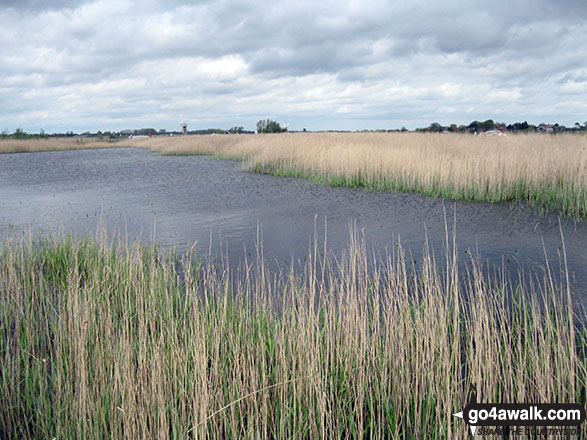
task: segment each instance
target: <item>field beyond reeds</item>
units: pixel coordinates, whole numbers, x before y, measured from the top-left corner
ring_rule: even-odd
[[[223,158],[244,160],[250,171],[282,176],[307,178],[324,184],[365,188],[377,190],[406,191],[450,199],[495,202],[522,201],[580,218],[587,216],[587,136],[570,134],[552,135],[535,134],[500,137],[485,137],[460,134],[383,133],[290,133],[286,134],[158,137],[129,140],[129,145],[145,147],[167,154],[211,154]]]
[[[257,256],[243,274],[197,262],[191,253],[181,258],[150,248],[109,243],[105,238],[79,241],[69,238],[35,244],[29,239],[3,241],[0,248],[0,438],[129,438],[340,438],[449,439],[469,437],[464,421],[450,415],[463,409],[473,385],[481,402],[568,402],[585,404],[586,377],[585,330],[575,322],[565,274],[546,272],[540,277],[485,276],[472,258],[469,272],[458,274],[458,258],[451,245],[440,265],[428,253],[417,270],[412,269],[399,245],[392,253],[375,258],[354,231],[343,257],[321,259],[316,248],[310,250],[307,265],[298,272],[269,276],[261,256]],[[582,424],[581,433],[587,435],[587,424]]]
[[[57,138],[18,139],[4,139],[0,140],[0,154],[9,153],[37,152],[42,151],[71,150],[93,148],[106,148],[119,146],[119,140],[114,141],[107,138],[64,137]]]

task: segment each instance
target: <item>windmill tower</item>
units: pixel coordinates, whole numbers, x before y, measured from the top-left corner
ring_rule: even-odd
[[[182,135],[187,135],[187,129],[188,121],[185,121],[181,123],[182,129]]]

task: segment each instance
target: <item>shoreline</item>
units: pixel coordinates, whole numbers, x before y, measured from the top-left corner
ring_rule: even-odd
[[[557,135],[514,135],[496,138],[457,134],[383,133],[284,133],[273,135],[229,135],[159,136],[109,141],[88,138],[62,139],[0,141],[0,153],[124,147],[146,148],[166,155],[210,155],[218,159],[243,161],[248,171],[283,177],[294,177],[306,179],[328,186],[341,186],[375,190],[408,192],[452,200],[461,200],[494,203],[522,201],[541,209],[554,210],[580,221],[587,217],[587,136],[571,134]]]

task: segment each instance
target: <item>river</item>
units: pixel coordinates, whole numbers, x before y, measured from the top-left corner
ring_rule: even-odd
[[[0,155],[0,235],[2,239],[21,234],[29,229],[34,233],[72,233],[80,237],[95,233],[101,221],[132,239],[140,236],[146,243],[154,238],[162,247],[176,247],[181,253],[196,243],[200,254],[228,253],[231,265],[238,265],[245,253],[253,254],[260,231],[266,260],[281,265],[305,259],[315,227],[323,241],[325,218],[327,227],[327,247],[336,254],[349,244],[349,224],[354,223],[364,233],[369,245],[382,250],[400,240],[405,248],[417,259],[421,256],[426,237],[437,254],[443,253],[445,232],[444,212],[448,216],[450,229],[456,214],[456,234],[459,251],[464,261],[468,258],[463,251],[468,249],[490,265],[504,265],[510,271],[525,270],[539,272],[544,265],[544,248],[558,272],[562,230],[564,237],[574,299],[577,304],[587,305],[587,222],[579,223],[555,213],[541,214],[524,204],[495,204],[445,201],[413,194],[365,191],[358,189],[321,186],[308,181],[247,173],[240,162],[216,160],[206,156],[164,156],[142,149],[117,148],[113,149],[43,152]]]

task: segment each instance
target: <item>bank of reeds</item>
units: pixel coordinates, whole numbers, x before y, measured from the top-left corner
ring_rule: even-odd
[[[65,137],[67,138],[58,137],[60,138],[13,139],[4,139],[0,140],[0,154],[9,153],[37,152],[42,151],[71,150],[93,148],[106,148],[118,146],[119,140],[113,140],[106,138]]]
[[[448,251],[439,264],[429,252],[415,271],[399,245],[387,255],[375,257],[353,231],[348,249],[342,257],[322,259],[314,247],[302,272],[269,275],[260,254],[243,273],[196,262],[192,254],[179,259],[151,248],[113,244],[104,240],[4,241],[0,254],[0,438],[395,438],[400,439],[465,438],[469,435],[463,421],[450,415],[462,410],[473,386],[482,402],[585,402],[586,373],[585,330],[576,328],[567,283],[546,270],[542,276],[511,279],[505,276],[486,277],[473,259],[468,272],[459,274],[455,250]]]
[[[168,154],[212,154],[224,158],[245,160],[250,171],[275,175],[307,178],[329,185],[358,187],[377,190],[406,191],[450,199],[495,202],[522,201],[559,211],[583,219],[587,214],[587,136],[570,134],[558,135],[513,135],[502,137],[487,137],[459,134],[387,133],[292,133],[273,135],[179,136],[174,138],[142,139],[131,140],[132,145],[143,146]]]

